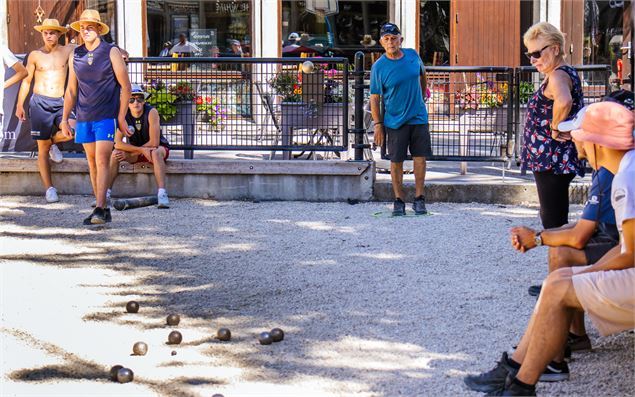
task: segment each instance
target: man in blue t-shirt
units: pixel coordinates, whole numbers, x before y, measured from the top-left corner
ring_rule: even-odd
[[[403,163],[409,150],[414,162],[415,186],[415,199],[412,207],[417,215],[427,214],[424,195],[424,188],[426,168],[426,157],[432,156],[431,143],[428,122],[428,116],[423,97],[426,87],[424,64],[415,50],[400,48],[403,40],[398,26],[389,22],[381,27],[379,41],[386,53],[373,64],[371,71],[370,105],[374,126],[374,143],[380,147],[384,142],[384,132],[388,133],[386,143],[391,162],[391,178],[395,198],[392,215],[405,215],[405,204],[403,198]],[[382,97],[385,109],[382,115],[380,104]]]

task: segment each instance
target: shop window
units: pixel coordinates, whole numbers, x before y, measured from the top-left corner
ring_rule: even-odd
[[[348,57],[352,63],[355,52],[360,51],[368,53],[381,52],[382,49],[378,42],[380,26],[388,20],[388,0],[382,0],[307,0],[303,1],[293,0],[282,0],[282,56],[301,56],[305,54],[311,56],[339,56]]]
[[[426,65],[449,65],[450,43],[450,26],[449,22],[450,8],[450,0],[437,1],[421,0],[420,5],[420,41],[419,45],[420,51],[420,56]]]
[[[584,38],[583,59],[583,64],[609,64],[615,72],[617,59],[621,58],[621,52],[620,47],[622,46],[624,1],[608,0],[585,0]]]
[[[106,42],[111,43],[116,42],[117,38],[117,13],[116,11],[117,7],[116,0],[86,0],[84,4],[86,9],[92,9],[97,10],[100,14],[101,21],[109,26],[109,32],[102,37]]]
[[[251,51],[251,22],[252,2],[248,0],[183,0],[171,2],[159,0],[147,0],[147,23],[148,29],[147,56],[170,56],[175,53],[185,56],[199,56],[203,57],[218,56],[248,56]]]

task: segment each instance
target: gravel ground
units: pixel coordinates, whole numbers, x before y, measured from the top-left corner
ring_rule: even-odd
[[[2,396],[33,395],[210,396],[217,392],[227,396],[395,396],[480,395],[463,387],[462,376],[491,368],[502,352],[517,342],[536,300],[525,293],[528,286],[543,279],[546,269],[546,251],[540,248],[523,255],[512,250],[508,241],[508,227],[518,224],[538,226],[536,209],[475,204],[429,204],[433,216],[397,218],[372,216],[377,211],[390,211],[390,204],[378,203],[218,202],[206,200],[175,200],[170,211],[147,208],[113,213],[113,223],[105,227],[83,227],[80,220],[90,212],[88,197],[64,196],[61,203],[46,205],[40,197],[4,197],[0,201],[0,260],[2,280]],[[573,355],[571,381],[537,387],[540,395],[619,396],[635,394],[634,336],[627,333],[603,339],[591,330],[594,352]],[[183,343],[177,347],[164,344],[171,328],[164,325],[167,313],[180,313]],[[136,381],[128,384],[110,383],[106,372],[115,363],[131,367]],[[262,347],[255,341],[258,332],[281,326],[287,334],[284,342]],[[232,342],[218,342],[212,337],[218,327],[230,327],[233,337]],[[150,346],[147,356],[130,356],[135,341],[144,341]],[[125,314],[125,303],[134,298],[142,305],[139,314]]]

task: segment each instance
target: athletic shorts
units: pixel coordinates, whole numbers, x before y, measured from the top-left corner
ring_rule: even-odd
[[[405,124],[398,129],[385,128],[387,135],[386,139],[388,154],[392,163],[400,163],[407,159],[408,149],[412,157],[428,157],[432,156],[431,142],[428,124],[409,125]]]
[[[61,129],[60,125],[63,115],[63,111],[64,101],[63,97],[55,98],[33,93],[30,100],[29,117],[31,125],[31,135],[34,140],[49,140]]]
[[[97,121],[91,121],[87,122],[77,121],[76,126],[75,142],[79,144],[89,143],[93,143],[97,141],[109,141],[113,142],[117,125],[116,119],[105,119]]]
[[[142,162],[150,162],[143,154],[139,154],[136,161],[133,163],[131,164],[134,164]],[[168,147],[164,146],[160,146],[164,148],[166,153],[164,159],[165,160],[167,160],[170,152]]]
[[[613,237],[602,231],[598,229],[592,236],[587,243],[583,249],[585,253],[588,265],[594,264],[609,251],[614,247],[619,244],[619,241],[614,239]]]
[[[583,274],[576,274],[589,266],[568,268],[572,273],[572,282],[578,299],[594,325],[602,336],[606,336],[635,328],[635,268],[620,270],[603,271]]]

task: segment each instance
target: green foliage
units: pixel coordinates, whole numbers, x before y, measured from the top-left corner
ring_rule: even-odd
[[[164,88],[150,88],[148,92],[151,94],[147,101],[150,105],[156,108],[161,118],[165,121],[169,120],[175,116],[177,109],[174,103],[177,99],[177,95],[171,93]]]
[[[270,85],[278,95],[282,96],[282,102],[301,102],[301,87],[297,76],[298,72],[296,71],[282,71],[275,74],[277,75],[268,81]]]
[[[519,99],[521,104],[527,104],[534,92],[534,87],[533,83],[529,82],[520,82],[519,89]]]

